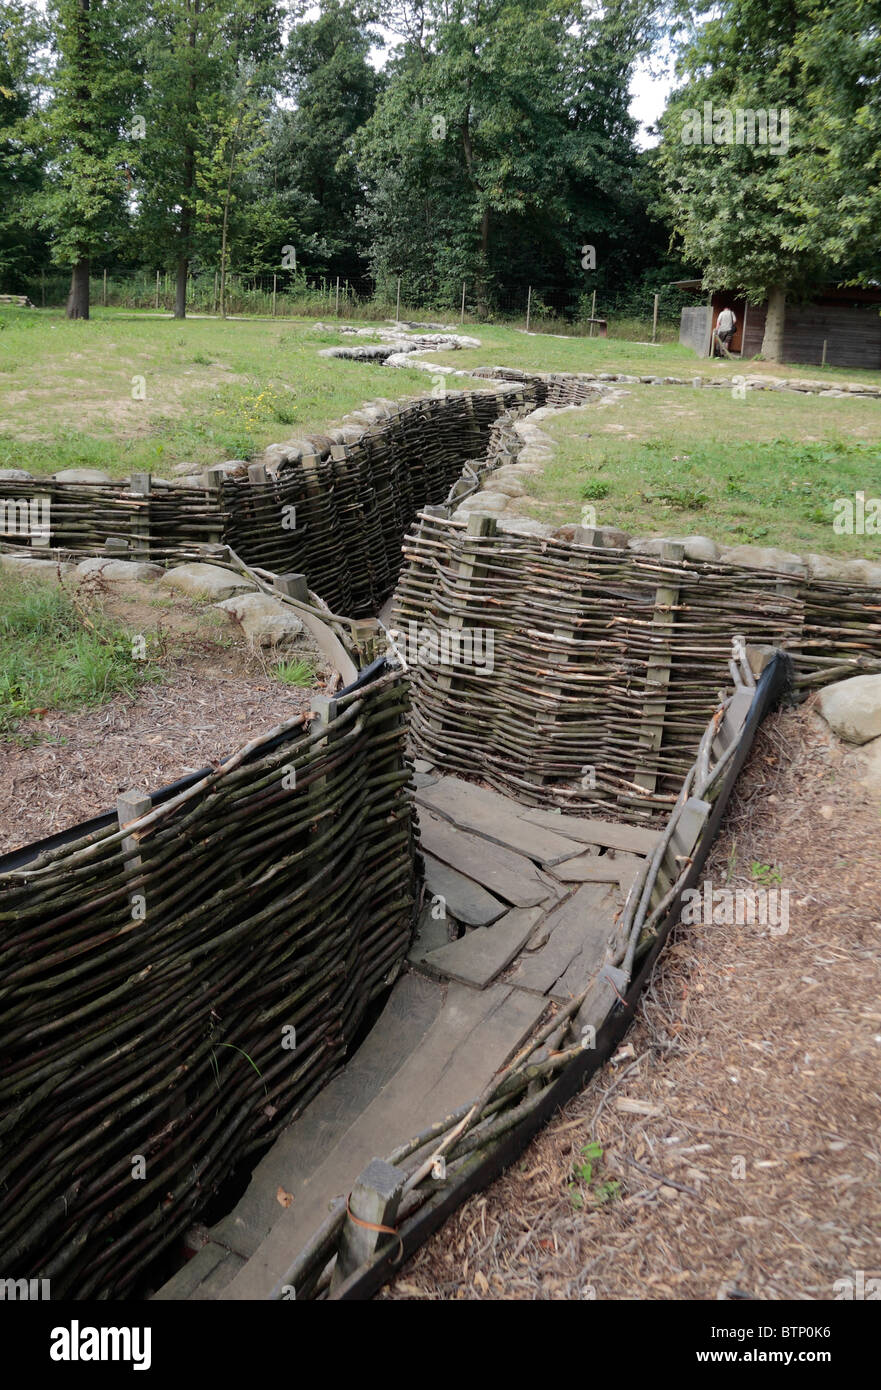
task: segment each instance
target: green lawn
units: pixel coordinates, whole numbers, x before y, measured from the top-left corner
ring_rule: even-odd
[[[119,624],[92,610],[87,620],[77,607],[70,593],[52,583],[23,580],[0,569],[0,740],[15,737],[20,721],[44,708],[71,709],[105,702],[120,693],[132,695],[142,681],[159,679],[159,670],[152,662],[133,659],[132,636]]]
[[[252,458],[268,444],[323,429],[374,396],[411,397],[430,391],[433,378],[424,372],[318,357],[321,346],[354,341],[334,330],[315,332],[312,319],[189,319],[182,322],[150,313],[98,308],[88,322],[67,322],[60,311],[0,309],[0,467],[20,466],[41,474],[72,466],[100,467],[119,477],[137,469],[165,475],[187,460],[194,470],[227,458]],[[577,519],[584,501],[595,501],[599,521],[649,533],[701,531],[722,540],[746,540],[877,558],[877,537],[835,537],[831,530],[832,500],[862,488],[870,497],[881,493],[881,405],[877,401],[818,398],[802,394],[749,392],[742,401],[725,391],[637,385],[618,403],[560,417],[549,426],[561,447],[537,488],[534,514],[557,521]],[[881,372],[701,360],[677,343],[658,346],[625,340],[526,334],[510,327],[465,325],[465,331],[481,340],[480,348],[438,355],[438,360],[460,368],[499,365],[546,371],[609,371],[690,378],[751,373],[881,383]],[[143,377],[146,398],[132,399],[132,377]],[[451,385],[482,384],[471,378],[453,378]]]
[[[431,378],[417,369],[388,370],[347,360],[337,362],[317,357],[319,348],[347,341],[341,334],[314,332],[311,320],[222,320],[193,318],[181,322],[131,311],[96,309],[91,320],[67,322],[59,311],[0,310],[0,467],[24,467],[40,474],[67,467],[97,467],[121,477],[136,469],[166,476],[175,464],[191,460],[194,470],[225,459],[253,457],[267,445],[323,428],[377,395],[414,396],[431,389]],[[132,399],[132,377],[144,378],[145,400]]]
[[[538,518],[559,524],[579,519],[585,501],[595,506],[597,523],[619,526],[635,534],[678,535],[701,533],[725,543],[755,543],[878,561],[881,549],[878,536],[838,536],[832,531],[833,499],[863,490],[869,496],[881,496],[881,406],[877,401],[749,391],[741,401],[726,390],[631,385],[623,398],[544,420],[542,427],[556,440],[555,454],[529,492],[537,500],[523,509]]]

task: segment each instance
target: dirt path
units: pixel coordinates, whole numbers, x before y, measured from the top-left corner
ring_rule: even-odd
[[[179,598],[158,610],[145,599],[143,584],[118,584],[95,596],[103,611],[133,632],[160,633],[162,681],[140,686],[134,698],[118,696],[101,705],[70,712],[50,710],[40,719],[23,720],[15,741],[0,740],[0,855],[113,808],[120,793],[129,789],[156,790],[188,773],[214,763],[308,707],[314,690],[335,676],[306,635],[298,640],[294,655],[310,659],[317,679],[310,689],[287,685],[274,678],[268,657],[251,648],[226,613]],[[29,734],[40,741],[22,747]]]
[[[664,953],[617,1059],[557,1115],[506,1176],[464,1205],[378,1297],[404,1299],[833,1299],[835,1281],[881,1276],[881,870],[879,801],[854,788],[848,774],[853,762],[815,714],[806,709],[778,713],[765,723],[738,786],[705,875],[716,887],[756,887],[756,875],[789,893],[789,931],[773,935],[767,926],[680,925]],[[589,1180],[573,1180],[573,1165],[590,1161],[580,1151],[593,1141],[603,1150]]]

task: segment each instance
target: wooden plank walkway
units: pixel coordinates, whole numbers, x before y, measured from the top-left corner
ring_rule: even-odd
[[[265,1299],[338,1197],[346,1194],[367,1164],[475,1096],[531,1034],[552,1001],[568,1000],[596,980],[616,941],[617,924],[629,887],[659,840],[651,830],[532,810],[494,792],[454,777],[428,777],[423,769],[415,795],[426,874],[426,900],[408,962],[373,1030],[342,1072],[291,1123],[254,1170],[249,1187],[233,1211],[210,1230],[208,1244],[154,1296],[163,1299]]]

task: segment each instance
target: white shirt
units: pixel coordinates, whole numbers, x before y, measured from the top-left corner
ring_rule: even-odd
[[[736,317],[730,308],[725,308],[719,314],[716,327],[717,331],[726,332],[734,329],[736,322]]]

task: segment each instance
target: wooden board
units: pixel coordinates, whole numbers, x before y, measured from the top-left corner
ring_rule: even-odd
[[[519,907],[536,906],[553,896],[553,889],[528,859],[471,834],[458,830],[447,821],[431,813],[424,806],[418,813],[422,849],[455,868],[461,873],[479,883],[509,904]]]
[[[555,867],[554,875],[565,883],[619,883],[626,895],[645,862],[639,855],[613,851],[604,855],[586,854],[569,860]]]
[[[580,843],[536,824],[527,823],[519,817],[516,803],[455,778],[444,778],[436,785],[418,790],[416,794],[417,802],[449,820],[460,828],[481,836],[544,865],[553,865],[580,853]]]
[[[481,992],[452,982],[446,989],[446,999],[438,1017],[417,1048],[403,1059],[399,1070],[326,1154],[321,1165],[302,1182],[290,1182],[294,1201],[286,1210],[280,1207],[273,1228],[219,1297],[224,1300],[265,1300],[295,1256],[326,1216],[330,1199],[349,1192],[367,1163],[477,1096],[493,1074],[513,1056],[543,1014],[547,1001],[500,984]]]
[[[536,936],[536,940],[547,934],[546,942],[523,956],[508,983],[541,994],[549,993],[556,998],[568,998],[583,989],[604,962],[607,945],[615,935],[615,916],[624,900],[618,885],[586,884],[551,913]],[[576,990],[572,983],[577,980],[583,981]]]
[[[621,825],[615,823],[568,816],[555,816],[553,812],[538,810],[522,810],[521,818],[536,825],[552,828],[558,826],[561,834],[584,843],[646,855],[652,852],[661,838],[660,832],[637,826]]]
[[[450,935],[446,917],[437,917],[432,915],[431,904],[427,903],[420,912],[414,937],[408,952],[408,961],[417,965],[430,953],[449,943]]]
[[[508,909],[508,905],[497,898],[473,880],[430,854],[424,853],[426,887],[432,897],[441,896],[444,900],[448,914],[471,927],[484,927],[498,920]]]
[[[526,944],[543,915],[543,909],[539,907],[530,909],[512,909],[490,928],[479,928],[469,932],[462,938],[435,951],[426,957],[425,964],[448,978],[481,989],[486,988],[515,958]]]

